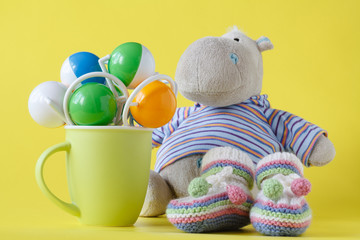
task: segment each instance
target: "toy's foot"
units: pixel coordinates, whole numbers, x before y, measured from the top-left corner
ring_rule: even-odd
[[[259,189],[261,189],[256,198],[255,203],[251,210],[250,215],[251,222],[255,229],[262,234],[274,236],[296,236],[304,233],[310,224],[312,218],[310,209],[304,197],[310,192],[311,186],[310,182],[303,177],[303,167],[300,161],[295,155],[288,153],[276,153],[266,157],[259,162],[256,171],[256,179]]]
[[[188,190],[191,196],[183,198],[172,200],[167,207],[166,213],[169,220],[174,226],[183,231],[193,233],[232,230],[242,227],[250,223],[249,216],[249,211],[253,203],[253,200],[248,186],[252,186],[254,173],[254,167],[252,162],[246,154],[238,150],[230,148],[216,148],[209,151],[204,157],[202,163],[202,176],[194,179],[190,184]]]

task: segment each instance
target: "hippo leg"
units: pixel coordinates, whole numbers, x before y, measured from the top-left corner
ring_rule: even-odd
[[[191,155],[187,157],[181,159],[168,166],[161,171],[160,174],[165,180],[169,185],[175,194],[175,198],[179,198],[183,197],[188,196],[188,186],[191,181],[196,177],[200,176],[200,168],[201,164],[202,154],[197,154],[195,155]]]
[[[165,213],[167,205],[171,199],[186,196],[188,195],[187,188],[192,179],[199,176],[199,166],[202,155],[193,155],[179,160],[161,170],[160,174],[151,170],[150,175],[148,187],[143,207],[141,211],[140,216],[148,217],[152,217],[161,215]]]
[[[148,187],[143,207],[141,211],[140,216],[147,217],[152,217],[161,215],[165,213],[166,207],[168,203],[174,196],[173,192],[169,186],[165,181],[157,172],[150,170],[150,174]]]

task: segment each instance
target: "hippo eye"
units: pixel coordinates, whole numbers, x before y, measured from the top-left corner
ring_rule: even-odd
[[[237,55],[235,53],[231,53],[230,56],[230,58],[234,65],[235,64],[236,65],[238,61],[239,60]]]
[[[235,41],[239,42],[239,38],[234,38]]]

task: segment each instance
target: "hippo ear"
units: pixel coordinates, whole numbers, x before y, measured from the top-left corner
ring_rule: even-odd
[[[256,41],[257,44],[260,51],[262,52],[268,50],[273,49],[274,47],[270,40],[269,39],[269,38],[263,36],[261,37],[257,40]]]

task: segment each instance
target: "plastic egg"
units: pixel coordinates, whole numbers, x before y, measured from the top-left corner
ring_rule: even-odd
[[[165,125],[166,123],[170,121],[174,114],[176,109],[176,97],[172,90],[164,83],[160,81],[154,81],[145,86],[135,97],[133,101],[137,103],[137,106],[131,106],[130,109],[131,113],[135,120],[137,122],[144,127],[155,128]]]
[[[102,71],[98,62],[99,58],[95,55],[89,52],[79,52],[74,54],[73,54],[66,59],[63,64],[60,71],[60,77],[63,84],[68,87],[79,77],[87,73],[94,72],[102,72]],[[101,77],[94,77],[86,80],[81,83],[85,84],[89,82],[97,82],[105,85],[105,78]]]
[[[81,86],[74,91],[70,98],[68,107],[71,120],[77,125],[107,125],[112,122],[115,116],[117,110],[115,97],[109,88],[102,84],[96,83],[89,83]]]
[[[31,93],[28,102],[28,107],[31,117],[39,124],[45,127],[53,128],[61,126],[65,124],[64,120],[63,105],[63,101],[66,90],[66,87],[62,83],[53,81],[47,81],[49,82],[44,82],[37,86]]]
[[[122,81],[128,88],[132,89],[139,85],[142,81],[151,76],[155,73],[155,62],[153,57],[150,51],[146,47],[141,44],[134,42],[127,42],[117,47],[111,54],[110,58],[108,62],[108,69],[109,73],[114,75]]]

